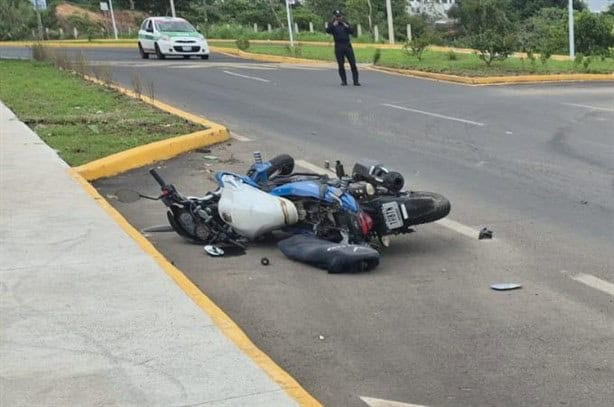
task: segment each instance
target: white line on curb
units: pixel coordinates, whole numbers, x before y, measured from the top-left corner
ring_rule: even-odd
[[[334,171],[327,170],[316,165],[315,165],[303,160],[296,160],[295,163],[299,166],[306,169],[314,172],[318,174],[324,174],[336,178],[336,173],[332,172]]]
[[[384,103],[381,105],[388,107],[400,110],[421,114],[443,119],[455,121],[478,126],[483,126],[486,124],[482,123],[464,119],[428,112],[419,110],[400,106],[391,104]]]
[[[592,275],[583,273],[578,273],[571,276],[572,279],[588,286],[595,289],[603,292],[612,296],[614,296],[614,284],[596,277]]]
[[[479,239],[479,231],[470,227],[457,222],[450,219],[444,218],[433,223],[435,223],[455,232],[459,233],[467,237],[474,239]],[[295,160],[296,165],[319,174],[325,174],[336,178],[336,174],[332,171],[328,170],[303,160]],[[494,238],[488,240],[495,240]]]
[[[563,105],[571,106],[575,107],[579,107],[594,110],[605,111],[610,112],[614,112],[614,109],[599,107],[587,105],[571,103],[563,103]]]
[[[265,79],[262,78],[245,75],[240,74],[229,71],[224,70],[223,72],[229,75],[240,77],[253,80],[268,83],[272,81]]]
[[[230,134],[231,138],[235,139],[238,141],[243,142],[247,142],[252,141],[250,138],[240,135],[233,131],[230,131]]]
[[[381,399],[366,397],[359,396],[361,400],[371,407],[427,407],[422,405],[413,404]]]

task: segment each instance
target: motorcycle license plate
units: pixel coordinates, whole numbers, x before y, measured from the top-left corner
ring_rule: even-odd
[[[192,47],[190,46],[183,46],[183,51],[189,51],[187,52],[191,51]]]
[[[388,229],[394,229],[398,228],[403,227],[403,223],[398,203],[396,202],[388,202],[383,204],[382,205],[382,212],[386,225]]]

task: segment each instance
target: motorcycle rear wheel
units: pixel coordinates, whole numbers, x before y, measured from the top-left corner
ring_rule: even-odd
[[[409,213],[410,222],[412,225],[416,225],[434,222],[447,216],[451,210],[451,204],[449,200],[443,196],[434,192],[420,191],[411,191],[409,197],[411,201],[416,203],[416,209],[418,210]]]

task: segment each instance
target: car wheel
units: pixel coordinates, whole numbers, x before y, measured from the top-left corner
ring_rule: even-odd
[[[206,60],[210,59],[209,58],[209,55],[201,55],[201,59]]]
[[[155,45],[155,49],[156,55],[158,59],[165,59],[165,55],[161,53],[161,51],[157,43]]]
[[[140,42],[138,44],[139,55],[140,53],[141,58],[146,59],[150,58],[149,57],[149,54],[144,51]]]

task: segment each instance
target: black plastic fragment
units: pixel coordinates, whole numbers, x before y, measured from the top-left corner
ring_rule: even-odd
[[[494,234],[494,232],[485,227],[481,229],[479,235],[479,240],[488,239],[492,239]]]

